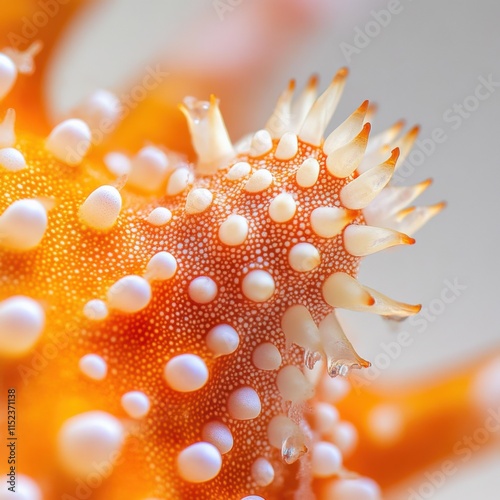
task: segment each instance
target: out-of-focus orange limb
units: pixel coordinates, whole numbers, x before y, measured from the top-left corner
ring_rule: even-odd
[[[483,426],[489,410],[498,410],[499,400],[495,409],[492,401],[489,409],[484,399],[492,391],[486,370],[491,370],[491,364],[499,363],[497,355],[464,367],[452,374],[446,374],[437,382],[427,380],[419,385],[408,386],[389,391],[367,386],[353,390],[349,396],[337,405],[342,417],[355,425],[359,433],[359,444],[355,452],[347,462],[349,468],[374,479],[384,488],[390,487],[407,477],[441,460],[459,458],[464,445],[463,438],[473,434],[476,429]],[[500,390],[493,395],[500,395]]]
[[[191,89],[190,95],[209,96],[204,85],[197,85],[191,80],[187,83],[182,77],[173,75],[158,88],[149,92],[146,99],[138,104],[133,103],[133,107],[122,101],[123,108],[127,116],[118,126],[116,131],[103,142],[103,150],[124,150],[130,152],[135,152],[148,143],[161,144],[172,150],[187,154],[191,160],[195,160],[189,133],[184,115],[180,111],[178,105],[186,95],[186,87]]]
[[[9,94],[8,105],[16,110],[16,122],[20,128],[28,128],[33,132],[46,133],[48,125],[45,110],[43,105],[44,101],[42,94],[42,82],[49,59],[62,31],[69,21],[82,5],[91,3],[83,0],[18,0],[3,4],[0,19],[0,50],[5,47],[10,47],[23,51],[36,41],[42,41],[43,49],[35,58],[36,71],[31,75],[19,74],[15,86]]]

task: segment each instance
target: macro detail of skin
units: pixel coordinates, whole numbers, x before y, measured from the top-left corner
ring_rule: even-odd
[[[14,111],[9,110],[0,128],[0,350],[10,386],[18,388],[18,405],[32,408],[21,420],[24,435],[44,435],[25,452],[18,488],[30,491],[25,498],[78,498],[77,488],[91,490],[92,498],[169,499],[276,499],[291,498],[374,499],[379,495],[376,485],[343,469],[343,456],[354,443],[348,428],[340,426],[334,403],[344,384],[337,377],[370,365],[355,352],[337,317],[337,309],[371,312],[399,320],[419,311],[419,306],[400,303],[356,281],[360,258],[395,245],[413,243],[412,235],[444,206],[407,207],[429,184],[429,180],[411,188],[390,186],[391,177],[411,148],[417,129],[400,136],[401,124],[370,138],[370,108],[366,101],[325,139],[324,134],[344,87],[347,71],[342,68],[319,98],[314,77],[295,100],[293,82],[283,93],[266,127],[233,146],[224,125],[216,98],[206,102],[187,97],[181,108],[187,119],[198,158],[194,165],[176,153],[149,144],[131,159],[118,152],[108,152],[104,160],[86,158],[92,141],[88,124],[76,117],[57,125],[46,140],[14,129]],[[15,81],[16,58],[7,54],[0,59],[0,87],[6,95]]]

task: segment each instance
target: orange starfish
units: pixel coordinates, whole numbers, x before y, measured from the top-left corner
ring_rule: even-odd
[[[341,499],[378,498],[378,488],[372,481],[347,474],[345,466],[377,479],[384,487],[450,454],[457,440],[483,421],[484,415],[471,411],[470,391],[484,385],[484,369],[475,367],[456,377],[417,388],[405,387],[395,394],[368,389],[342,400],[347,385],[321,374],[328,368],[332,375],[366,363],[355,354],[331,311],[341,306],[393,314],[399,306],[353,280],[360,257],[387,244],[412,243],[411,237],[371,227],[381,225],[410,233],[442,207],[401,211],[402,203],[419,195],[430,182],[410,188],[387,187],[364,209],[351,204],[371,180],[385,182],[400,149],[399,165],[415,137],[416,130],[397,140],[400,124],[370,141],[366,102],[325,141],[320,137],[343,84],[343,71],[305,119],[315,98],[315,81],[291,107],[292,86],[285,91],[265,129],[234,151],[221,120],[215,98],[205,104],[190,99],[184,105],[199,158],[193,167],[183,155],[185,138],[169,103],[164,118],[179,154],[149,145],[131,159],[110,150],[109,143],[91,157],[85,154],[91,138],[86,123],[70,121],[55,129],[47,142],[20,130],[42,134],[46,126],[41,107],[40,72],[29,78],[21,74],[38,47],[35,43],[24,55],[7,51],[1,66],[5,95],[18,76],[7,103],[17,111],[17,135],[14,131],[14,112],[8,111],[0,131],[1,234],[0,345],[7,402],[18,410],[16,428],[20,439],[14,479],[18,494],[27,498],[181,498],[278,498],[314,496]],[[108,93],[97,93],[78,117],[113,119],[114,98]],[[25,0],[4,10],[4,33],[11,33],[14,19],[32,18],[40,3]],[[52,46],[65,20],[73,14],[79,2],[71,2],[42,34],[45,48]],[[127,120],[112,141],[117,144],[137,142],[135,120]],[[156,124],[158,102],[153,96],[137,111]],[[400,418],[389,432],[378,432],[373,415],[385,415],[394,425],[394,411]],[[424,448],[418,445],[439,434],[439,444]],[[353,421],[359,433],[359,450],[349,458],[357,439]],[[456,413],[469,415],[467,419],[453,419]]]
[[[413,239],[389,227],[412,233],[443,207],[404,209],[429,183],[409,188],[386,187],[399,157],[407,154],[415,137],[415,130],[398,140],[399,124],[368,143],[367,101],[324,140],[322,136],[341,95],[347,70],[341,70],[325,93],[316,99],[315,78],[292,107],[293,83],[286,89],[265,128],[234,147],[228,138],[215,97],[209,103],[188,99],[182,108],[187,117],[198,159],[193,166],[176,154],[148,145],[130,161],[122,156],[107,157],[106,165],[84,159],[93,138],[85,121],[70,118],[54,128],[46,142],[22,133],[14,135],[12,113],[8,113],[3,128],[0,222],[3,280],[0,308],[0,349],[7,360],[30,355],[7,373],[9,386],[25,384],[15,403],[33,410],[20,421],[25,435],[40,435],[42,413],[44,436],[25,452],[22,472],[40,484],[24,483],[51,497],[75,498],[84,490],[99,488],[101,498],[240,498],[261,494],[268,500],[292,494],[305,498],[322,489],[360,498],[355,488],[376,497],[376,487],[367,481],[324,479],[342,476],[342,444],[333,435],[336,413],[325,391],[314,392],[322,382],[321,365],[332,377],[369,364],[354,352],[335,315],[338,307],[402,318],[419,311],[419,307],[398,303],[356,281],[359,258],[393,245],[413,243]],[[106,98],[92,101],[98,112],[106,114],[110,104]],[[3,66],[16,69],[16,53],[6,53]],[[316,408],[315,418],[305,419],[310,403]],[[60,476],[66,480],[45,482],[45,478]]]

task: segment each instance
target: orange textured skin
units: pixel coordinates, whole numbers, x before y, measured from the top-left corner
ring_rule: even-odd
[[[285,466],[268,441],[265,428],[271,417],[285,410],[275,383],[276,371],[260,371],[251,362],[252,349],[262,341],[274,341],[283,355],[283,364],[302,364],[303,353],[296,347],[287,348],[280,327],[281,316],[289,305],[305,303],[317,321],[330,309],[321,297],[321,282],[336,269],[355,275],[359,259],[348,254],[343,248],[340,235],[330,240],[313,235],[308,222],[311,210],[322,205],[336,205],[339,189],[351,179],[336,180],[325,172],[322,152],[316,151],[323,170],[315,187],[305,189],[297,186],[294,174],[303,159],[312,154],[312,148],[302,143],[298,154],[292,161],[274,161],[272,151],[263,157],[247,160],[255,167],[265,162],[274,177],[273,185],[262,193],[246,193],[241,190],[249,176],[235,182],[225,179],[227,167],[211,178],[196,178],[194,185],[209,187],[215,195],[213,205],[203,214],[186,215],[184,205],[187,188],[179,197],[144,197],[123,189],[124,207],[115,227],[103,235],[81,225],[76,214],[80,205],[94,188],[113,181],[99,165],[87,164],[71,168],[49,157],[37,139],[22,137],[17,146],[25,155],[29,168],[17,173],[0,174],[1,212],[13,201],[23,198],[53,198],[56,204],[49,212],[49,227],[39,247],[23,254],[1,250],[2,299],[15,294],[26,294],[44,304],[47,316],[45,332],[34,352],[9,368],[8,386],[23,385],[19,407],[28,408],[19,424],[25,436],[45,436],[23,453],[23,470],[36,479],[52,475],[58,470],[55,447],[57,430],[69,416],[96,408],[127,418],[119,403],[121,393],[142,389],[151,399],[151,411],[138,428],[132,425],[131,432],[140,438],[140,444],[101,489],[95,498],[141,498],[152,494],[167,498],[240,498],[246,494],[265,494],[265,499],[283,498],[295,488],[296,466]],[[152,284],[153,298],[149,306],[137,314],[113,313],[103,321],[93,322],[82,316],[83,305],[92,298],[105,299],[107,288],[126,274],[143,274],[148,260],[160,250],[170,251],[178,260],[178,271],[172,280]],[[201,426],[213,418],[220,418],[232,430],[235,446],[223,459],[221,475],[206,484],[196,485],[179,480],[174,461],[180,449],[201,439]],[[211,373],[207,386],[193,393],[177,393],[168,388],[163,377],[164,364],[174,355],[191,352],[203,357]],[[226,400],[231,391],[242,385],[252,386],[260,396],[263,410],[257,419],[236,422],[227,415]],[[258,305],[241,296],[241,278],[251,269],[267,269],[276,281],[276,293],[270,301]],[[218,323],[231,323],[240,334],[240,346],[236,353],[215,360],[203,341],[207,332]],[[217,227],[231,212],[246,216],[250,223],[248,240],[241,247],[226,247],[217,238]],[[307,274],[291,270],[286,257],[292,244],[302,241],[313,242],[322,255],[322,265]],[[268,204],[281,191],[296,193],[297,211],[292,221],[275,224],[268,216]],[[218,286],[218,297],[206,306],[193,303],[186,293],[189,281],[202,274],[213,278]],[[89,351],[102,355],[108,363],[109,373],[104,382],[89,382],[78,370],[78,359]],[[272,487],[261,489],[251,481],[250,466],[261,455],[271,460],[277,475]],[[153,227],[144,220],[153,208],[161,204],[172,209],[174,219],[163,228]],[[71,481],[47,486],[46,494],[54,498],[71,488]],[[39,456],[49,457],[40,464]],[[138,470],[142,479],[137,485]]]

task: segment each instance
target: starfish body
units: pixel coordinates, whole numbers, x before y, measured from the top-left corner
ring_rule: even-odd
[[[1,151],[0,198],[0,353],[11,369],[7,369],[9,386],[22,386],[18,403],[33,408],[21,421],[26,435],[45,434],[27,452],[23,472],[34,479],[62,475],[65,479],[43,487],[49,497],[71,496],[77,487],[93,488],[92,477],[100,477],[98,494],[105,498],[157,498],[240,499],[259,494],[266,499],[315,496],[344,474],[341,451],[331,436],[335,409],[318,387],[327,379],[369,364],[355,353],[336,316],[337,308],[371,312],[398,319],[418,312],[419,307],[397,302],[355,280],[361,257],[393,245],[414,243],[405,233],[415,231],[443,206],[409,210],[405,208],[429,183],[404,189],[388,186],[399,156],[407,154],[416,131],[397,139],[398,125],[369,142],[368,103],[364,103],[324,140],[324,132],[342,92],[347,71],[341,69],[326,92],[316,99],[314,78],[299,99],[292,105],[293,84],[285,90],[266,128],[234,147],[229,139],[215,97],[206,103],[190,99],[183,105],[198,158],[192,165],[177,154],[150,146],[123,163],[118,176],[116,164],[85,159],[91,139],[88,127],[79,119],[68,120],[56,127],[46,141],[22,133]],[[41,464],[37,456],[50,457]]]

